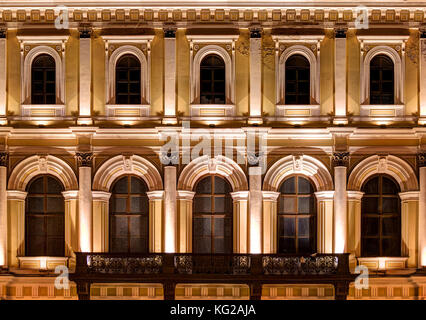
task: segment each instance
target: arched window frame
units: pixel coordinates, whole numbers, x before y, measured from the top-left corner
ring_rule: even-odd
[[[366,121],[372,118],[384,117],[389,118],[402,117],[404,114],[405,99],[404,94],[405,72],[405,47],[409,36],[357,36],[360,43],[361,54],[360,65],[360,116],[367,117]],[[386,55],[391,59],[394,65],[394,105],[371,105],[370,100],[370,68],[371,60],[378,55]]]
[[[106,111],[108,116],[113,118],[128,117],[145,117],[149,116],[150,110],[150,88],[151,66],[151,43],[154,37],[149,35],[145,36],[109,36],[102,36],[105,41],[105,58],[106,64],[105,68],[106,76]],[[128,54],[133,55],[139,60],[141,67],[141,103],[137,104],[127,105],[117,104],[115,95],[116,91],[115,87],[116,83],[116,67],[117,63],[121,57]]]
[[[317,36],[305,36],[307,37],[284,35],[272,36],[275,43],[275,62],[276,100],[276,115],[282,117],[304,117],[320,116],[320,57],[321,41],[324,37],[323,35]],[[310,67],[310,97],[311,103],[304,105],[291,105],[285,104],[285,68],[287,59],[296,54],[302,55],[309,61]]]
[[[187,35],[190,42],[190,90],[191,112],[191,116],[233,116],[235,112],[235,43],[238,38],[236,35],[224,36],[209,36]],[[225,91],[226,99],[225,104],[200,104],[200,69],[201,63],[205,57],[212,54],[219,56],[225,62]]]
[[[20,41],[21,59],[21,107],[23,116],[32,118],[36,116],[61,117],[65,116],[65,74],[66,70],[65,63],[65,44],[69,36],[17,36],[19,43]],[[31,90],[32,66],[34,59],[42,54],[46,54],[51,56],[55,61],[56,93],[56,103],[52,104],[42,105],[31,104]]]

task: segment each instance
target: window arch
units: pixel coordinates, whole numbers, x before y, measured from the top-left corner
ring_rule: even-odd
[[[115,81],[115,90],[116,104],[141,104],[141,64],[138,58],[132,54],[125,54],[119,58],[116,64],[115,70],[116,74]]]
[[[364,193],[362,200],[361,217],[362,221],[361,226],[361,255],[366,257],[373,256],[400,256],[401,252],[401,213],[399,193],[400,189],[399,185],[389,176],[382,174],[378,174],[370,178],[366,181],[361,189]]]
[[[230,185],[224,178],[214,175],[208,175],[197,182],[194,189],[195,193],[193,204],[193,253],[200,253],[208,254],[219,253],[232,253],[233,241],[232,235],[233,233],[233,225],[232,221],[233,211],[232,201],[230,193],[232,189]]]
[[[395,84],[394,73],[394,64],[391,58],[384,54],[378,54],[371,59],[370,64],[370,104],[394,104],[394,95],[395,97],[394,88]]]
[[[149,224],[149,203],[147,195],[148,188],[146,184],[141,178],[131,175],[125,175],[116,180],[111,187],[110,212],[110,252],[128,253],[133,252],[144,253],[148,252],[149,240],[148,236]]]
[[[223,59],[219,56],[215,54],[209,54],[201,60],[200,69],[200,104],[226,104],[226,78],[225,63]]]
[[[299,54],[294,54],[287,59],[285,63],[285,104],[310,104],[310,64],[307,58]]]
[[[51,55],[47,54],[40,54],[32,60],[31,71],[31,104],[56,104],[56,66],[55,60]]]
[[[308,254],[316,252],[316,202],[314,186],[307,178],[299,175],[293,175],[284,180],[280,188],[280,194],[278,206],[278,253],[287,253]]]
[[[25,211],[26,247],[25,251],[27,256],[65,256],[65,202],[62,194],[64,188],[61,182],[51,175],[42,175],[34,178],[27,186],[26,210]]]

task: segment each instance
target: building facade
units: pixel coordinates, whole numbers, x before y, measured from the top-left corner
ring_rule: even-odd
[[[201,1],[196,4],[140,1],[21,1],[3,1],[0,6],[0,293],[1,299],[140,299],[337,299],[425,299],[426,291],[426,4],[414,1],[369,1],[359,8],[349,1],[287,1],[285,6],[279,2]],[[57,266],[67,266],[71,280],[68,287],[57,286]],[[357,288],[355,276],[360,267],[368,270],[368,286]],[[336,268],[346,260],[351,273],[338,281]],[[312,262],[318,268],[313,279],[304,266]],[[325,271],[324,259],[332,259],[333,272]],[[163,282],[186,272],[190,269],[170,287]],[[194,276],[197,267],[210,274],[207,278]],[[230,270],[218,265],[231,264]]]

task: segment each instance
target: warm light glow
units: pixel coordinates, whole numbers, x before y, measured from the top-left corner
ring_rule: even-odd
[[[80,118],[77,120],[77,124],[80,125],[92,125],[93,123],[92,119],[90,118]]]
[[[40,270],[47,270],[47,258],[45,257],[41,257],[40,260]]]
[[[348,124],[348,120],[345,118],[337,118],[333,120],[333,124],[338,125],[344,125]]]
[[[5,248],[3,243],[0,243],[0,269],[3,265],[4,267],[6,263],[5,259],[6,257],[6,248]]]
[[[172,125],[177,124],[177,119],[174,117],[169,118],[165,117],[167,118],[163,118],[162,123],[166,125]]]
[[[426,247],[425,247],[421,249],[421,265],[422,267],[426,267]]]

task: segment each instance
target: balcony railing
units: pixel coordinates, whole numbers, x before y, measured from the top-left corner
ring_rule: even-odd
[[[139,254],[89,253],[76,253],[76,272],[70,275],[70,279],[77,283],[78,294],[80,299],[90,299],[90,287],[91,283],[120,282],[158,282],[164,285],[164,299],[174,299],[174,291],[176,283],[244,283],[250,286],[252,299],[260,299],[262,284],[307,283],[323,284],[327,283],[335,285],[335,299],[346,299],[349,283],[354,280],[354,275],[350,274],[348,254],[283,255],[279,254],[181,254],[165,254],[161,253]]]

